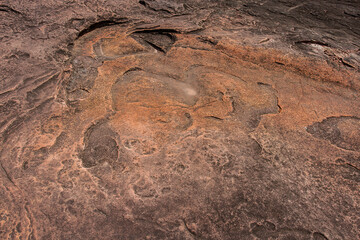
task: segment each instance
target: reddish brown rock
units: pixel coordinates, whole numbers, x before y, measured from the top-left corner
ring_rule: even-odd
[[[0,5],[1,30],[0,129],[0,180],[0,239],[358,239],[360,235],[360,162],[360,96],[358,3],[275,1],[268,2],[248,1],[145,1],[107,1],[27,2],[7,1]]]

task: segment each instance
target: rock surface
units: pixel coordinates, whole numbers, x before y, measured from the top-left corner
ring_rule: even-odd
[[[360,233],[360,16],[360,1],[296,1],[292,0],[260,1],[163,0],[111,1],[28,1],[6,0],[0,4],[0,134],[0,239],[327,239],[360,239]]]

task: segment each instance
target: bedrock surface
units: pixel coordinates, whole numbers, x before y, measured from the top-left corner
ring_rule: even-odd
[[[0,239],[307,239],[360,239],[360,44],[360,3],[356,1],[221,1],[149,0],[131,1],[26,1],[5,0],[0,6],[0,182]]]

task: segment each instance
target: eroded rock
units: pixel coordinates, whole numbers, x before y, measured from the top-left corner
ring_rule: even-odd
[[[358,12],[356,3],[276,1],[168,1],[164,0],[87,2],[28,2],[20,4],[6,0],[0,6],[0,52],[2,77],[0,81],[0,180],[0,239],[359,239],[360,134],[359,29],[357,22]]]

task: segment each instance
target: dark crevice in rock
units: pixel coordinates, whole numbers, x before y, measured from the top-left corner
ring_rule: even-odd
[[[105,27],[110,26],[121,24],[128,22],[128,19],[126,18],[119,18],[121,19],[111,20],[106,20],[100,21],[90,25],[90,26],[86,28],[79,32],[77,37],[76,39],[80,38],[80,37],[97,29]]]
[[[271,88],[271,85],[267,83],[261,82],[257,82],[258,85],[270,86]]]
[[[133,33],[136,33],[140,34],[143,33],[162,34],[166,34],[170,35],[169,37],[175,40],[176,40],[175,36],[174,36],[169,33],[179,33],[179,31],[174,29],[170,29],[162,28],[160,29],[148,29],[138,30]]]
[[[360,169],[353,165],[349,163],[346,163],[346,165],[350,167],[356,171],[360,172]]]
[[[185,220],[183,218],[183,222],[186,229],[191,235],[196,237],[197,236],[196,232],[195,232],[191,229],[189,227]]]
[[[345,10],[344,13],[344,14],[352,17],[359,18],[360,16],[360,12],[358,12],[358,13]]]
[[[147,43],[152,47],[158,51],[165,53],[166,53],[165,50],[160,47],[149,41],[145,40],[146,44]]]
[[[99,208],[97,208],[93,211],[96,212],[105,216],[108,216],[108,214],[103,210]]]
[[[20,15],[22,15],[22,13],[6,5],[0,5],[0,12],[5,12],[12,13]]]
[[[329,47],[330,45],[327,43],[315,40],[301,40],[303,41],[298,41],[294,43],[297,44],[315,44],[323,46],[325,46]]]
[[[146,2],[144,0],[140,0],[139,3],[140,4],[144,6],[146,6]]]
[[[143,71],[143,69],[136,67],[132,68],[131,68],[126,71],[125,71],[123,75],[125,75],[131,72],[136,71]]]
[[[136,31],[131,34],[132,37],[140,43],[144,45],[148,45],[160,52],[165,53],[170,49],[177,39],[174,33],[178,33],[178,31],[173,29],[145,29],[147,30],[142,30]]]
[[[6,177],[15,187],[16,185],[12,179],[7,171],[3,166],[1,162],[0,165],[5,174]]]
[[[319,232],[314,232],[313,235],[313,239],[316,240],[328,240],[328,238],[323,234]]]
[[[225,119],[219,118],[221,117],[211,116],[207,116],[204,118],[206,118],[217,120],[222,121]]]
[[[354,69],[357,68],[346,61],[344,59],[340,58],[341,63],[346,66]]]

